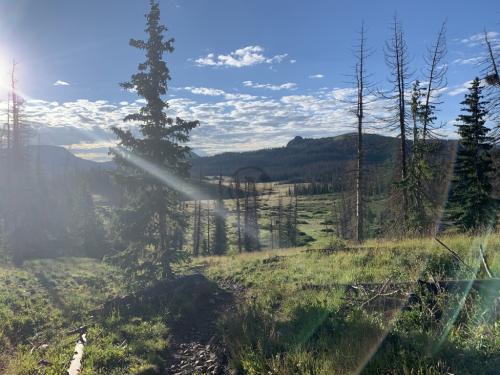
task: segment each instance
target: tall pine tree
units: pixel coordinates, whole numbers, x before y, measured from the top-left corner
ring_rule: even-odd
[[[494,171],[490,151],[492,147],[492,139],[488,134],[491,130],[485,126],[487,112],[485,108],[486,103],[483,99],[481,82],[477,77],[472,83],[469,93],[465,95],[465,99],[462,103],[464,113],[458,117],[458,130],[460,139],[455,166],[453,185],[449,202],[449,219],[462,231],[480,231],[495,225],[497,201],[491,195],[492,188],[491,181]]]
[[[165,114],[169,104],[162,99],[168,90],[169,70],[163,58],[164,54],[173,51],[173,39],[165,40],[163,35],[168,29],[160,23],[160,6],[155,0],[151,0],[149,14],[146,15],[146,26],[147,40],[130,39],[130,46],[145,51],[146,60],[138,65],[138,72],[132,75],[131,80],[120,85],[125,89],[134,91],[145,100],[145,105],[136,113],[130,114],[123,119],[126,123],[138,123],[141,137],[136,137],[131,131],[115,127],[113,130],[119,140],[118,148],[111,151],[119,168],[116,178],[126,191],[126,205],[118,213],[119,228],[129,244],[126,265],[134,265],[131,270],[136,275],[141,275],[149,279],[160,276],[164,278],[171,276],[171,262],[175,260],[180,253],[177,247],[179,231],[186,227],[186,218],[180,203],[180,193],[162,182],[146,170],[150,165],[178,178],[187,178],[190,166],[188,160],[189,148],[185,144],[189,139],[189,132],[198,125],[198,121],[186,121],[178,117],[174,119]],[[141,159],[141,163],[133,162]]]

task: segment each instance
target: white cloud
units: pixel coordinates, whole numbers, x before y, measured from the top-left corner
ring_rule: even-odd
[[[480,64],[483,60],[484,62],[485,58],[484,55],[480,55],[482,56],[478,56],[469,58],[459,58],[454,60],[453,62],[454,64],[467,65],[475,65]]]
[[[322,74],[316,74],[314,75],[310,75],[309,78],[314,79],[320,79],[324,78],[324,75]]]
[[[294,90],[297,88],[297,84],[295,83],[290,82],[276,85],[276,84],[267,84],[256,83],[252,81],[244,81],[243,84],[245,87],[258,88],[268,89],[273,91],[288,90]]]
[[[222,90],[212,88],[200,87],[185,87],[184,89],[191,92],[191,93],[199,95],[212,96],[220,96],[225,94],[226,93]]]
[[[272,57],[268,57],[264,55],[264,47],[258,46],[248,46],[237,50],[226,55],[220,54],[216,56],[214,53],[210,53],[204,57],[200,57],[194,61],[199,66],[222,66],[239,68],[262,64],[267,64],[280,63],[289,55],[285,54],[276,55]]]
[[[273,97],[257,96],[239,92],[227,92],[216,88],[188,87],[179,89],[179,97],[169,100],[169,115],[192,120],[197,119],[201,121],[201,126],[192,132],[190,145],[195,149],[207,154],[212,154],[227,151],[242,151],[281,146],[297,135],[308,137],[326,137],[353,131],[355,123],[355,118],[350,110],[354,92],[352,88],[324,88],[305,94]],[[143,103],[141,99],[129,102],[120,102],[114,103],[102,100],[94,101],[81,99],[64,103],[50,102],[39,100],[28,100],[24,108],[24,117],[32,126],[41,139],[42,144],[64,145],[80,156],[97,160],[106,160],[108,148],[117,142],[110,129],[113,125],[130,129],[136,135],[138,131],[138,124],[122,122],[124,117],[139,110]],[[374,118],[382,118],[386,112],[382,101],[370,98],[368,112]],[[201,92],[201,96],[181,97],[183,92]],[[0,117],[5,116],[6,102],[0,102]]]
[[[484,43],[484,33],[479,33],[475,34],[470,36],[470,37],[459,40],[460,42],[461,43],[466,45],[470,47],[474,47],[480,45]],[[494,40],[500,35],[498,32],[490,31],[488,32],[487,33],[488,37],[490,40]]]
[[[295,64],[297,61],[298,60],[292,59],[290,61],[291,64]]]
[[[453,86],[453,87],[449,89],[448,94],[448,95],[453,97],[458,95],[465,94],[469,89],[471,85],[472,81],[473,80],[469,80],[460,85]]]
[[[200,87],[185,87],[179,89],[185,90],[197,95],[208,96],[214,96],[212,97],[222,96],[228,100],[233,100],[237,99],[244,100],[250,100],[259,98],[259,97],[247,94],[237,93],[228,93],[223,90],[214,88]]]
[[[58,80],[52,84],[54,85],[52,86],[68,86],[71,84],[67,82],[62,80]]]

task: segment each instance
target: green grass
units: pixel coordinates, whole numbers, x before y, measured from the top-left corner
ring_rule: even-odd
[[[484,238],[448,236],[441,239],[476,271],[468,271],[434,240],[369,241],[359,247],[336,240],[333,247],[338,250],[330,254],[321,253],[322,242],[303,248],[267,251],[237,255],[198,258],[175,268],[180,273],[192,273],[194,269],[201,270],[208,279],[227,286],[241,286],[234,307],[220,319],[219,326],[228,348],[231,367],[249,374],[345,374],[363,369],[365,373],[414,374],[494,374],[500,363],[500,325],[491,314],[494,297],[498,297],[498,291],[482,294],[476,292],[432,295],[417,291],[422,302],[407,311],[391,308],[364,308],[359,305],[368,296],[347,293],[343,284],[395,281],[414,281],[419,278],[456,279],[485,277],[478,258],[479,243],[483,244],[492,273],[500,276],[500,234]],[[18,268],[4,264],[0,266],[0,374],[61,374],[67,368],[77,336],[65,334],[69,329],[89,323],[88,344],[85,349],[83,374],[155,374],[165,365],[165,356],[173,331],[172,324],[183,317],[187,325],[199,311],[195,303],[205,292],[195,293],[181,284],[164,299],[126,309],[112,308],[91,318],[91,312],[106,301],[128,293],[127,284],[119,270],[91,259],[65,258],[61,259],[31,261]],[[48,344],[46,348],[32,350],[32,345]],[[42,359],[49,362],[50,366],[39,365]]]
[[[298,230],[303,233],[298,239],[300,245],[307,245],[315,247],[326,247],[330,245],[334,234],[337,230],[337,222],[341,203],[339,194],[324,194],[320,195],[308,195],[298,196]],[[259,197],[258,219],[260,231],[260,240],[263,248],[268,249],[272,247],[269,228],[271,216],[276,214],[281,195],[282,206],[284,211],[294,202],[294,197],[288,197],[289,191],[293,191],[293,184],[270,182],[270,183],[257,183],[257,190],[262,193]],[[378,196],[372,196],[367,204],[366,208],[370,218],[365,223],[366,236],[373,237],[380,231],[379,219],[386,203],[386,198]],[[237,253],[236,201],[232,199],[225,199],[224,204],[228,214],[226,218],[228,231],[229,253]],[[191,200],[187,205],[187,211],[190,215],[186,249],[189,251],[192,247],[192,235],[191,231],[194,220],[192,216],[194,209],[194,205]],[[215,201],[203,201],[202,221],[206,221],[207,206],[210,206],[212,218]],[[239,203],[243,205],[243,198]],[[336,210],[332,209],[335,203]],[[325,222],[330,222],[326,227]],[[329,232],[324,230],[329,228]]]
[[[158,354],[164,352],[168,344],[167,334],[168,330],[160,314],[145,322],[139,319],[122,318],[116,313],[106,316],[93,318],[89,313],[105,301],[125,293],[126,284],[120,272],[109,265],[89,259],[81,258],[62,258],[64,259],[29,261],[20,268],[0,264],[0,373],[8,375],[13,374],[33,374],[60,375],[68,368],[78,334],[69,335],[65,332],[85,324],[91,324],[88,334],[89,342],[85,349],[84,366],[84,374],[123,374],[126,369],[130,373],[139,373],[148,368],[155,367],[160,360]],[[49,362],[48,366],[40,365],[41,359]],[[45,347],[32,349],[41,345]]]
[[[491,269],[494,274],[500,275],[500,236],[495,235],[488,238],[474,239],[463,236],[444,237],[444,241],[478,272],[465,271],[439,244],[432,240],[371,241],[358,248],[350,248],[328,255],[296,249],[247,254],[229,257],[209,257],[196,260],[194,264],[204,267],[208,276],[220,282],[245,285],[245,292],[234,316],[228,316],[221,324],[230,348],[232,365],[250,374],[346,374],[362,369],[367,373],[436,374],[456,373],[465,374],[493,374],[500,364],[500,326],[490,314],[498,290],[491,295],[481,295],[474,292],[421,297],[426,302],[409,311],[371,311],[361,308],[344,289],[334,285],[342,283],[382,282],[388,279],[395,281],[415,281],[419,278],[455,279],[483,277],[479,268],[478,249],[480,241],[485,244]],[[442,312],[442,317],[438,320],[431,314],[429,306]]]

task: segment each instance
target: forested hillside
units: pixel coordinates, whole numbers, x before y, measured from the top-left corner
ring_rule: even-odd
[[[347,173],[352,172],[356,158],[356,134],[351,133],[333,137],[313,139],[306,139],[297,136],[284,147],[237,153],[233,152],[192,159],[192,176],[196,177],[200,175],[211,176],[219,175],[232,176],[241,168],[250,167],[261,168],[272,181],[281,181],[285,180],[301,182],[322,181],[345,177]],[[398,138],[367,133],[364,137],[365,143],[365,160],[367,169],[373,176],[383,174],[386,179],[390,179],[398,159],[399,142]],[[436,157],[448,160],[452,157],[456,144],[455,140],[443,141],[439,141],[440,152]],[[408,141],[408,148],[412,143]]]

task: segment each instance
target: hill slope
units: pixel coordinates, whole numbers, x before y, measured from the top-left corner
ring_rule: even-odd
[[[222,174],[228,176],[233,175],[238,169],[246,167],[257,167],[261,169],[273,180],[305,180],[329,178],[333,175],[341,174],[353,168],[353,163],[356,157],[356,134],[352,133],[333,137],[314,139],[307,139],[296,137],[288,143],[286,147],[245,152],[232,152],[194,159],[192,171],[193,176]],[[399,143],[399,139],[375,134],[365,134],[365,164],[367,169],[380,168],[391,173],[396,160]],[[451,150],[450,146],[456,141],[443,141],[446,150]]]
[[[43,168],[47,171],[58,174],[66,170],[81,170],[104,169],[110,169],[114,168],[114,164],[111,162],[97,162],[90,160],[81,158],[75,155],[64,147],[47,145],[31,145],[29,149],[30,160],[34,163],[39,162]]]

